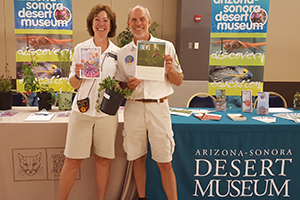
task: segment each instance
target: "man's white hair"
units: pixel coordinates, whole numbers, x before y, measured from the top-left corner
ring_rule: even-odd
[[[150,13],[148,9],[146,7],[139,5],[137,5],[129,9],[128,16],[128,20],[130,20],[130,15],[131,11],[137,8],[139,8],[145,11],[146,11],[147,15],[148,15],[148,19],[151,19]]]

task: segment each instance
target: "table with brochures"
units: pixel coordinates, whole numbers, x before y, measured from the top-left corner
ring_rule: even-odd
[[[9,115],[0,117],[0,195],[0,200],[19,200],[23,199],[38,200],[57,200],[59,189],[59,178],[64,159],[63,153],[65,144],[65,140],[67,131],[68,117],[64,116],[69,111],[61,111],[54,107],[48,112],[55,114],[48,120],[44,121],[43,116],[32,116],[39,119],[31,121],[23,121],[29,116],[38,112],[37,107],[14,107],[7,112],[0,110],[0,115]],[[122,146],[123,139],[122,134],[123,122],[122,113],[119,112],[119,125],[116,140],[116,157],[111,163],[111,176],[109,182],[107,194],[107,199],[132,200],[132,196],[137,192],[131,175],[132,171],[132,163],[127,161],[126,156]],[[84,160],[81,165],[74,185],[69,196],[69,200],[79,200],[96,199],[97,195],[96,189],[95,170],[94,158],[92,157]]]
[[[201,120],[191,115],[189,117],[176,115],[171,115],[175,142],[176,144],[172,162],[177,181],[178,195],[178,199],[190,200],[199,199],[249,199],[253,200],[258,199],[298,199],[300,195],[299,184],[300,186],[300,124],[288,119],[276,117],[276,123],[267,123],[253,119],[253,117],[267,117],[282,116],[286,113],[270,113],[266,116],[256,115],[256,109],[251,113],[242,113],[240,109],[227,109],[227,112],[212,112],[223,115],[219,121],[209,120]],[[160,176],[158,167],[151,158],[151,152],[149,152],[147,159],[147,195],[149,199],[156,199],[163,200],[167,199],[160,183]],[[227,116],[228,113],[240,113],[247,118],[246,121],[234,121]],[[300,111],[291,110],[296,115],[300,116]]]

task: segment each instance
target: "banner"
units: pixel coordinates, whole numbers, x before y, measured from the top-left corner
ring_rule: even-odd
[[[16,47],[16,54],[17,90],[24,91],[22,82],[23,74],[22,66],[32,61],[35,58],[38,64],[34,73],[39,79],[41,84],[47,84],[56,91],[63,90],[61,91],[71,90],[68,80],[69,71],[71,63],[73,50],[73,37],[72,0],[53,0],[49,1],[31,0],[14,0],[15,29]]]
[[[227,97],[227,106],[232,108],[241,107],[241,91],[246,90],[252,90],[253,95],[256,96],[258,92],[263,91],[263,77],[265,58],[265,52],[269,7],[269,0],[212,0],[211,25],[210,55],[209,64],[209,93],[215,95],[216,89],[225,89]]]

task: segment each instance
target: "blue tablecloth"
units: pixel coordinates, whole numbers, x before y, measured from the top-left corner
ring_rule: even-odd
[[[276,123],[264,123],[251,118],[256,115],[256,109],[251,113],[243,113],[242,114],[247,117],[247,121],[233,121],[227,117],[227,113],[241,113],[239,109],[230,109],[225,112],[214,112],[222,115],[221,121],[201,121],[193,116],[187,117],[171,115],[176,145],[173,162],[174,171],[176,175],[179,200],[214,199],[293,199],[300,199],[300,125],[290,120],[279,118],[276,119]],[[159,171],[155,163],[151,158],[151,153],[149,151],[147,161],[147,195],[150,200],[162,200],[167,199],[161,185]],[[271,112],[269,116],[274,115]]]

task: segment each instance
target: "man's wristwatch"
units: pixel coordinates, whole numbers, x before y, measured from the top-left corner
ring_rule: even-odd
[[[75,78],[79,80],[83,80],[77,76],[77,74],[75,74]]]

